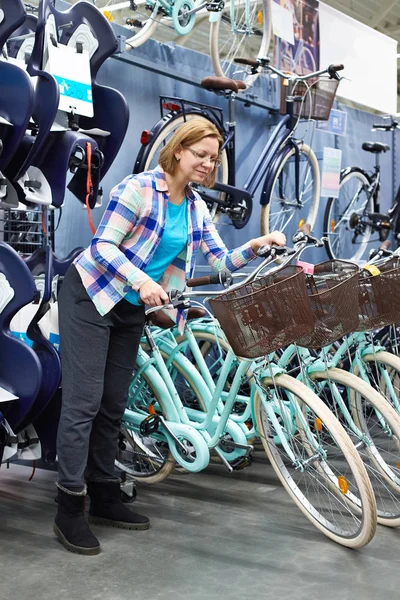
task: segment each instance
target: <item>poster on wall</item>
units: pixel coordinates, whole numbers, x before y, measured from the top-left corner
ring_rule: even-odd
[[[319,70],[319,0],[274,0],[274,3],[290,13],[293,30],[293,43],[291,43],[290,36],[286,34],[282,36],[282,31],[287,32],[287,26],[283,27],[284,20],[280,10],[273,10],[273,29],[275,36],[273,65],[284,71],[300,74],[305,74]]]

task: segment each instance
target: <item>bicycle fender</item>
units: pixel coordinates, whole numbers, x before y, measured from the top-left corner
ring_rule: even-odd
[[[291,146],[288,144],[283,147],[280,151],[278,151],[274,159],[268,168],[266,174],[262,191],[260,197],[260,205],[267,205],[272,191],[272,186],[274,178],[274,175],[279,164],[283,159],[287,153],[291,150]]]
[[[164,127],[176,118],[182,116],[183,112],[179,110],[173,110],[168,113],[158,120],[156,124],[151,129],[149,134],[150,142],[141,145],[133,169],[133,174],[138,174],[144,171],[144,167],[154,142]],[[219,128],[216,119],[213,119],[212,116],[199,109],[192,107],[189,111],[185,111],[185,115],[194,114],[208,119]]]

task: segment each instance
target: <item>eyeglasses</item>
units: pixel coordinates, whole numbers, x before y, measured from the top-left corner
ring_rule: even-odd
[[[216,168],[220,166],[222,161],[218,158],[215,158],[208,155],[207,154],[199,153],[191,148],[187,146],[181,146],[184,148],[189,150],[195,158],[196,158],[202,163],[208,162],[209,161],[213,167],[214,168]]]

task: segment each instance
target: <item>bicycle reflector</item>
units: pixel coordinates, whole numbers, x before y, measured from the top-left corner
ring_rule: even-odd
[[[318,432],[321,432],[322,428],[322,422],[320,418],[318,416],[315,420],[315,427]]]
[[[178,104],[170,102],[164,102],[166,103],[162,103],[162,108],[166,110],[173,111],[181,111],[181,106]]]
[[[111,12],[107,10],[103,10],[102,13],[106,19],[110,22],[113,22],[113,16]]]
[[[335,230],[335,226],[336,224],[334,219],[332,219],[331,222],[331,231],[333,234]]]
[[[263,13],[262,11],[258,11],[257,16],[257,21],[259,25],[262,25],[263,23]]]
[[[338,482],[339,488],[343,494],[347,494],[349,489],[347,480],[343,476],[339,476],[338,478]]]
[[[140,141],[142,145],[147,145],[150,141],[152,137],[151,132],[148,130],[143,130],[140,137]]]

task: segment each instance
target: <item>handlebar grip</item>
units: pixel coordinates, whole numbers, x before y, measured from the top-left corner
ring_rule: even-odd
[[[204,276],[190,279],[186,281],[187,286],[192,288],[195,287],[205,286],[213,284],[218,284],[219,282],[219,278],[218,274],[214,274],[216,275]]]
[[[335,73],[344,69],[344,65],[342,64],[336,64],[338,65],[333,64],[328,67],[328,73]]]
[[[194,278],[187,280],[186,285],[191,288],[210,285],[214,285],[218,284],[223,285],[228,282],[229,284],[232,279],[230,271],[226,269],[211,275]]]
[[[390,240],[386,240],[380,245],[379,249],[385,250],[389,250],[389,249],[391,245],[391,241]]]
[[[250,59],[238,57],[240,58],[234,58],[234,62],[238,64],[242,64],[254,67],[256,68],[260,66],[260,61],[256,59]]]

